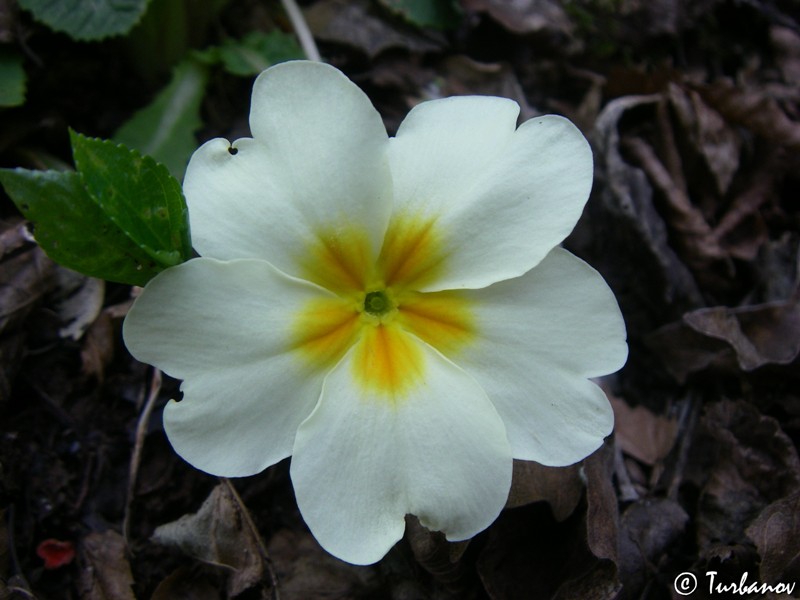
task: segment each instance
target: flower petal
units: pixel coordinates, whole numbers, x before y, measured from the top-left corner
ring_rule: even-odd
[[[565,118],[550,115],[531,119],[514,131],[518,108],[512,101],[485,97],[455,97],[423,103],[412,109],[391,141],[389,153],[395,189],[395,214],[435,219],[437,229],[446,239],[446,267],[435,281],[427,284],[422,291],[483,287],[527,272],[568,235],[579,218],[591,188],[593,166],[591,149],[580,131]]]
[[[503,507],[510,485],[512,462],[503,424],[491,403],[473,379],[427,345],[410,336],[423,355],[426,376],[420,383],[393,399],[369,391],[354,378],[356,348],[327,376],[319,405],[298,430],[292,460],[291,473],[299,508],[316,539],[331,553],[356,565],[377,562],[403,535],[405,514],[416,514],[427,528],[444,531],[450,541],[470,538],[491,524]]]
[[[239,139],[232,145],[225,139],[212,139],[195,152],[186,171],[184,190],[189,208],[194,246],[201,255],[222,259],[263,258],[290,275],[300,276],[302,270],[298,262],[308,257],[301,252],[318,236],[336,237],[338,229],[346,225],[349,232],[361,229],[375,255],[380,246],[392,205],[391,180],[386,154],[388,139],[382,121],[365,94],[335,68],[319,63],[299,61],[279,64],[263,72],[254,82],[250,121],[254,139]]]
[[[553,466],[570,465],[594,451],[613,428],[613,413],[603,391],[586,378],[609,374],[622,367],[627,357],[624,322],[613,294],[599,274],[584,262],[562,249],[554,249],[538,266],[522,277],[498,283],[484,289],[464,292],[474,313],[478,332],[474,342],[453,359],[476,379],[486,391],[506,425],[514,457]]]
[[[299,307],[330,294],[323,289],[282,274],[265,261],[247,260],[224,262],[201,257],[167,270],[150,281],[125,318],[123,333],[128,350],[139,360],[157,366],[170,375],[182,379],[183,401],[171,401],[165,408],[164,421],[168,437],[178,453],[195,467],[216,475],[241,476],[254,474],[290,455],[297,426],[310,414],[318,399],[326,370],[313,368],[296,347],[295,316]]]

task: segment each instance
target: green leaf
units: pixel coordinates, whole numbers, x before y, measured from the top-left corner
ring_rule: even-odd
[[[19,0],[19,5],[33,14],[34,18],[56,31],[65,33],[76,40],[89,41],[124,34],[130,31],[146,11],[148,0]]]
[[[50,258],[64,266],[88,275],[117,282],[143,285],[162,268],[106,215],[84,188],[80,174],[72,171],[34,171],[18,169],[0,169],[0,182],[25,217],[34,223],[34,235],[38,243]]]
[[[85,188],[105,214],[160,266],[167,267],[181,263],[191,257],[191,247],[187,209],[180,185],[169,173],[165,167],[149,157],[111,141],[89,138],[71,131],[73,155],[78,170],[81,174]]]
[[[201,126],[200,110],[202,99],[205,93],[208,76],[206,67],[188,58],[178,65],[169,84],[156,97],[152,103],[139,111],[116,132],[114,140],[150,156],[167,167],[174,177],[181,179],[192,153],[198,145],[194,134]]]
[[[380,4],[412,24],[422,28],[428,27],[438,29],[449,29],[457,27],[461,21],[462,13],[458,3],[454,0],[377,0]]]
[[[26,74],[24,70],[22,56],[12,53],[0,50],[0,107],[10,107],[24,105],[26,86]]]
[[[253,31],[244,36],[241,40],[226,40],[218,49],[218,57],[228,72],[238,76],[249,76],[256,75],[272,65],[289,60],[304,58],[303,51],[293,36],[279,31],[274,31],[267,33],[259,31]]]

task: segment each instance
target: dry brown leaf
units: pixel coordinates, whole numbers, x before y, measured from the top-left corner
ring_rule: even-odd
[[[512,32],[521,34],[543,32],[557,35],[570,36],[573,30],[573,25],[567,15],[561,3],[555,0],[518,0],[511,2],[504,0],[462,0],[464,6],[467,10],[485,12]]]
[[[654,564],[681,536],[690,517],[676,501],[668,499],[646,499],[629,506],[622,515],[620,525],[620,550],[619,565],[620,575],[626,587],[642,590],[648,577],[648,567]]]
[[[159,583],[149,600],[219,600],[220,596],[218,590],[206,579],[186,568],[182,567],[177,569]]]
[[[33,241],[22,221],[0,222],[0,335],[17,327],[37,304],[53,287],[53,274],[56,266]]]
[[[720,114],[707,105],[696,91],[688,91],[674,84],[670,84],[668,90],[670,104],[690,142],[700,153],[714,179],[718,194],[726,193],[739,167],[740,152],[742,143],[740,137],[725,121]]]
[[[716,556],[746,544],[745,530],[768,504],[800,492],[800,460],[793,442],[782,430],[776,419],[760,414],[756,408],[744,402],[722,401],[709,406],[701,422],[702,426],[694,460],[698,464],[706,463],[702,468],[706,480],[702,485],[696,520],[696,527],[701,556]]]
[[[521,599],[528,600],[543,600],[575,598],[594,598],[608,600],[615,597],[620,588],[616,567],[618,502],[612,483],[613,449],[608,443],[583,462],[582,466],[587,482],[587,512],[577,510],[561,522],[556,521],[550,510],[540,502],[505,511],[489,530],[486,543],[478,558],[477,568],[487,594],[493,600]]]
[[[580,501],[583,494],[584,485],[580,475],[580,464],[564,467],[547,467],[531,461],[521,461],[515,460],[511,490],[505,508],[513,508],[540,501],[545,501],[549,504],[554,516],[557,521],[562,521],[572,514]]]
[[[677,419],[672,419],[655,414],[643,406],[631,407],[624,401],[613,396],[609,396],[615,417],[615,441],[623,452],[650,466],[654,465],[664,459],[673,447],[677,437],[678,429]]]
[[[587,481],[587,539],[589,548],[594,556],[601,559],[609,559],[617,564],[619,547],[619,514],[617,497],[613,485],[612,480],[614,457],[613,446],[608,442],[583,462],[585,474]]]
[[[761,580],[771,584],[781,581],[800,581],[800,493],[795,493],[771,504],[765,508],[746,530],[746,534],[755,544],[761,557],[760,568]]]
[[[718,339],[730,345],[735,352],[740,367],[747,372],[767,364],[788,364],[794,361],[800,351],[800,304],[795,300],[791,301],[758,305],[734,309],[718,307],[696,311],[685,315],[684,321],[697,332],[712,338]]]
[[[774,152],[765,158],[752,175],[745,188],[733,197],[723,216],[714,228],[714,234],[724,249],[734,257],[749,261],[754,260],[764,245],[769,243],[769,230],[760,211],[761,207],[774,197],[776,182],[780,176],[778,165],[778,153]]]
[[[750,371],[766,365],[787,365],[793,363],[800,352],[800,303],[795,299],[784,302],[776,302],[737,308],[717,307],[702,309],[685,314],[680,322],[670,324],[649,335],[648,345],[660,355],[667,369],[682,384],[690,374],[701,371],[711,366],[727,370],[740,369],[744,371]]]
[[[800,286],[800,232],[786,231],[780,238],[766,242],[755,263],[758,270],[759,281],[757,287],[759,295],[767,302],[781,301],[792,296]]]
[[[791,28],[782,26],[775,25],[770,28],[770,40],[775,51],[775,57],[782,74],[785,82],[796,86],[800,86],[800,35]]]
[[[630,137],[623,140],[623,145],[635,158],[639,165],[647,174],[654,187],[659,190],[666,201],[669,225],[679,234],[677,238],[683,251],[684,260],[696,271],[705,271],[712,262],[727,258],[727,254],[721,246],[701,211],[692,204],[681,173],[681,181],[676,180],[676,176],[663,164],[653,148],[641,138]]]
[[[429,95],[426,99],[457,95],[488,95],[508,98],[517,102],[520,107],[520,120],[524,121],[541,113],[529,104],[525,93],[515,73],[508,63],[484,63],[478,62],[464,55],[454,55],[446,58],[438,68],[439,76],[436,81],[430,82],[426,89]],[[430,94],[435,85],[435,93]]]
[[[776,100],[763,90],[759,89],[739,87],[730,81],[722,79],[712,84],[695,87],[706,102],[713,107],[729,121],[743,125],[764,138],[793,150],[800,149],[800,123],[791,120],[780,107]]]
[[[118,533],[110,530],[101,533],[93,531],[82,540],[80,548],[80,563],[81,567],[78,584],[81,600],[135,600],[132,588],[134,582],[129,563],[125,555],[126,547],[123,537]]]
[[[59,334],[62,338],[80,339],[101,311],[105,293],[105,281],[83,275],[59,265],[55,271],[56,286],[52,296],[53,306],[61,323]]]
[[[504,512],[488,531],[487,540],[479,555],[476,567],[487,596],[492,600],[550,600],[557,591],[572,580],[579,579],[591,572],[598,562],[586,546],[584,514],[578,514],[560,523],[555,522],[547,508],[540,503]]]
[[[111,318],[108,312],[103,311],[90,327],[84,338],[81,349],[82,372],[86,375],[96,377],[99,382],[103,380],[106,367],[112,362],[114,354],[114,335]]]
[[[26,228],[25,223],[19,220],[0,222],[0,402],[4,402],[9,396],[12,382],[17,372],[22,356],[25,337],[22,326],[26,319],[53,287],[52,275],[56,266],[35,243]]]
[[[589,203],[586,209],[595,213],[602,211],[595,220],[606,218],[606,231],[613,231],[615,235],[598,240],[596,253],[599,257],[608,252],[609,237],[614,238],[614,269],[630,264],[625,280],[632,289],[629,293],[645,297],[658,309],[653,317],[659,319],[681,306],[688,308],[703,305],[703,300],[693,276],[671,247],[665,222],[656,210],[653,201],[653,191],[646,174],[623,159],[620,152],[619,122],[630,111],[649,110],[662,99],[659,95],[645,96],[628,96],[614,100],[607,105],[598,117],[593,136],[597,162],[596,173],[600,182],[597,186],[599,196],[596,203]],[[622,262],[621,256],[630,257]]]
[[[372,4],[366,0],[323,0],[314,4],[303,12],[315,39],[346,45],[362,51],[371,59],[390,48],[400,48],[419,53],[435,52],[442,49],[446,42],[444,37],[437,32],[422,32],[398,23],[390,23],[371,12]]]
[[[335,598],[377,597],[375,591],[380,583],[375,568],[354,566],[337,559],[323,550],[309,533],[290,530],[279,530],[270,540],[267,549],[272,560],[280,586],[280,596],[282,600],[328,600]]]
[[[235,596],[264,579],[265,567],[260,551],[259,542],[249,528],[239,508],[225,484],[220,484],[214,488],[197,513],[185,515],[176,521],[158,527],[151,538],[156,542],[165,545],[177,547],[190,556],[211,564],[223,567],[231,571],[228,583],[229,596]]]
[[[567,581],[559,587],[552,600],[571,600],[575,599],[586,600],[618,600],[623,586],[619,579],[616,565],[611,560],[599,560],[594,567],[586,573],[576,578]]]
[[[407,515],[405,536],[418,563],[439,582],[444,584],[451,588],[457,587],[461,582],[464,572],[464,565],[460,560],[469,545],[470,540],[455,542],[448,542],[443,533],[429,530],[420,523],[418,518],[412,515]]]

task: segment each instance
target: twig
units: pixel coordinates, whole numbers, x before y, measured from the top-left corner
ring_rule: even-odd
[[[656,106],[657,121],[662,153],[665,157],[665,165],[675,185],[683,196],[689,197],[688,187],[685,179],[683,166],[680,154],[678,151],[676,142],[667,107],[666,101],[662,99]]]
[[[301,11],[294,0],[282,0],[283,6],[290,20],[304,52],[309,60],[320,62],[321,56],[309,28]]]
[[[684,472],[689,456],[689,451],[693,441],[693,436],[699,416],[701,404],[693,395],[689,395],[682,408],[678,426],[682,429],[681,438],[674,470],[667,491],[667,497],[672,500],[677,500],[678,495]]]
[[[229,479],[224,477],[219,477],[220,481],[225,484],[238,507],[243,518],[256,542],[268,573],[272,589],[273,600],[280,600],[280,596],[278,586],[278,581],[269,555],[259,532],[255,525],[247,508],[238,492]]]
[[[158,369],[154,369],[149,392],[147,400],[142,410],[137,424],[134,447],[130,462],[128,486],[123,525],[123,535],[127,546],[130,532],[130,519],[132,506],[144,442],[151,414],[153,410],[162,385],[162,372]]]
[[[624,461],[621,448],[618,444],[614,444],[614,471],[616,476],[620,494],[620,500],[624,502],[639,501],[639,495],[632,482]]]
[[[35,595],[30,591],[30,586],[22,571],[16,550],[14,526],[15,520],[15,506],[13,503],[8,506],[7,513],[7,547],[10,566],[14,576],[9,579],[7,590],[19,593],[29,598],[35,599]],[[16,579],[21,584],[14,586],[10,585],[12,579]]]

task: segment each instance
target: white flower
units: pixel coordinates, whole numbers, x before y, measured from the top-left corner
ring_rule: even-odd
[[[379,116],[364,93],[335,68],[319,63],[291,62],[264,71],[254,83],[250,121],[253,139],[210,140],[193,155],[184,182],[197,257],[150,280],[125,320],[124,339],[133,356],[183,380],[183,400],[166,405],[163,424],[174,449],[196,468],[222,476],[250,476],[291,455],[291,475],[299,507],[316,540],[335,556],[360,565],[379,560],[402,535],[407,512],[453,541],[472,537],[492,523],[505,504],[511,481],[512,457],[556,466],[574,463],[595,450],[613,427],[613,414],[604,393],[588,379],[620,369],[627,355],[623,320],[611,291],[593,268],[557,246],[573,228],[588,197],[592,180],[592,155],[586,140],[568,120],[554,116],[537,117],[516,128],[518,104],[497,97],[459,97],[426,102],[412,109],[394,138],[388,138]]]

